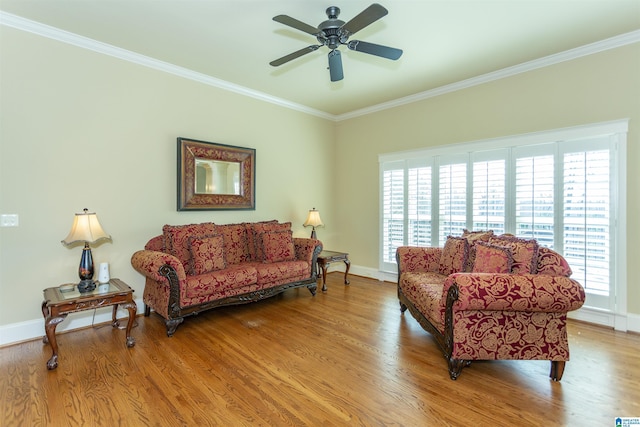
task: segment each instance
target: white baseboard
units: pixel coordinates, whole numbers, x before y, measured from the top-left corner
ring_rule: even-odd
[[[0,347],[10,345],[43,337],[45,335],[44,320],[42,317],[37,319],[0,326]],[[111,322],[112,316],[112,307],[103,307],[92,310],[69,314],[67,318],[56,327],[56,333],[87,327],[96,324]],[[142,299],[135,299],[137,306],[137,314],[143,313],[144,307]],[[117,312],[117,319],[128,318],[128,310],[122,309]]]
[[[617,315],[584,307],[579,310],[569,313],[568,318],[611,327],[621,331],[640,333],[640,315],[630,313]],[[10,345],[43,337],[45,333],[43,318],[0,326],[0,347]],[[112,310],[111,306],[95,309],[95,319],[93,310],[79,313],[74,313],[57,326],[56,332],[69,331],[111,321]],[[398,276],[394,273],[382,272],[373,268],[351,265],[350,274],[352,274],[395,284]],[[136,299],[139,314],[143,313],[144,307],[142,299]],[[125,310],[118,310],[118,318],[126,318],[129,312]],[[345,266],[341,263],[336,263],[336,268],[331,270],[344,272]]]

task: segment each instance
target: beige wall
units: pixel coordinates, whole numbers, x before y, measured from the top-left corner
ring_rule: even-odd
[[[0,74],[0,213],[19,213],[19,228],[0,228],[0,326],[42,318],[40,307],[44,288],[78,280],[77,270],[82,248],[66,248],[59,243],[68,233],[75,213],[87,208],[98,213],[102,225],[114,240],[93,248],[94,262],[110,262],[112,276],[122,278],[135,289],[137,298],[142,296],[144,280],[130,265],[130,256],[150,238],[161,233],[162,225],[209,221],[220,223],[274,219],[293,222],[294,236],[309,236],[310,230],[302,227],[308,208],[318,207],[326,224],[333,224],[331,189],[318,186],[315,182],[330,182],[335,127],[333,122],[263,102],[27,33],[0,26],[0,50],[2,55]],[[257,152],[257,198],[255,211],[176,212],[176,140],[179,136],[255,148]],[[330,244],[330,235],[321,237]]]
[[[638,278],[631,266],[640,256],[640,247],[636,246],[640,232],[640,222],[637,214],[640,210],[640,147],[640,43],[575,60],[396,108],[341,122],[337,125],[337,143],[341,154],[336,163],[336,179],[345,184],[339,186],[335,196],[336,219],[349,227],[341,227],[338,243],[340,248],[350,252],[353,264],[378,268],[379,226],[378,154],[554,129],[626,118],[630,119],[628,139],[628,192],[627,197],[628,235],[628,311],[640,315],[640,288]]]
[[[640,173],[636,165],[640,164],[640,45],[621,48],[370,115],[335,123],[9,28],[0,25],[0,213],[18,213],[21,219],[19,228],[0,228],[0,327],[40,318],[41,289],[76,280],[81,248],[64,248],[59,241],[67,235],[74,213],[86,207],[97,212],[105,229],[113,236],[113,242],[101,244],[93,250],[95,263],[109,261],[113,277],[119,277],[134,286],[137,297],[141,297],[144,281],[131,267],[128,258],[165,225],[206,221],[224,223],[277,218],[294,222],[294,234],[304,236],[310,232],[301,226],[308,208],[318,207],[327,226],[317,232],[328,249],[349,251],[354,267],[378,269],[378,154],[545,130],[625,118],[631,119],[628,146],[628,258],[631,264],[640,254],[640,248],[633,245],[640,231],[640,222],[634,213],[640,211]],[[176,140],[178,136],[257,148],[257,207],[256,211],[176,212]],[[628,311],[640,315],[640,291],[636,274],[628,269]]]

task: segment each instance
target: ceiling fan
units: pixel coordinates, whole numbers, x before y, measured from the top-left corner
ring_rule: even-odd
[[[374,3],[346,23],[338,18],[341,10],[334,5],[326,9],[327,19],[316,28],[286,15],[275,16],[273,20],[309,34],[315,36],[319,44],[309,46],[270,62],[271,66],[279,66],[292,60],[314,51],[323,46],[327,46],[330,50],[328,57],[330,76],[332,82],[342,80],[344,76],[340,51],[338,49],[340,45],[347,45],[348,49],[373,55],[393,60],[397,60],[402,55],[403,50],[357,40],[348,41],[349,37],[389,13],[382,5]]]

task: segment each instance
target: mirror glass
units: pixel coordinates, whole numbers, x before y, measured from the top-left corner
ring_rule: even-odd
[[[195,166],[196,170],[195,181],[195,194],[240,195],[240,163],[199,158],[195,158]]]

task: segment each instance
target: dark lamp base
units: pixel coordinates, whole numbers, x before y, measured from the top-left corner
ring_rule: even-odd
[[[96,287],[95,283],[92,280],[88,279],[86,280],[82,280],[78,283],[77,288],[80,293],[85,293],[93,291]]]

